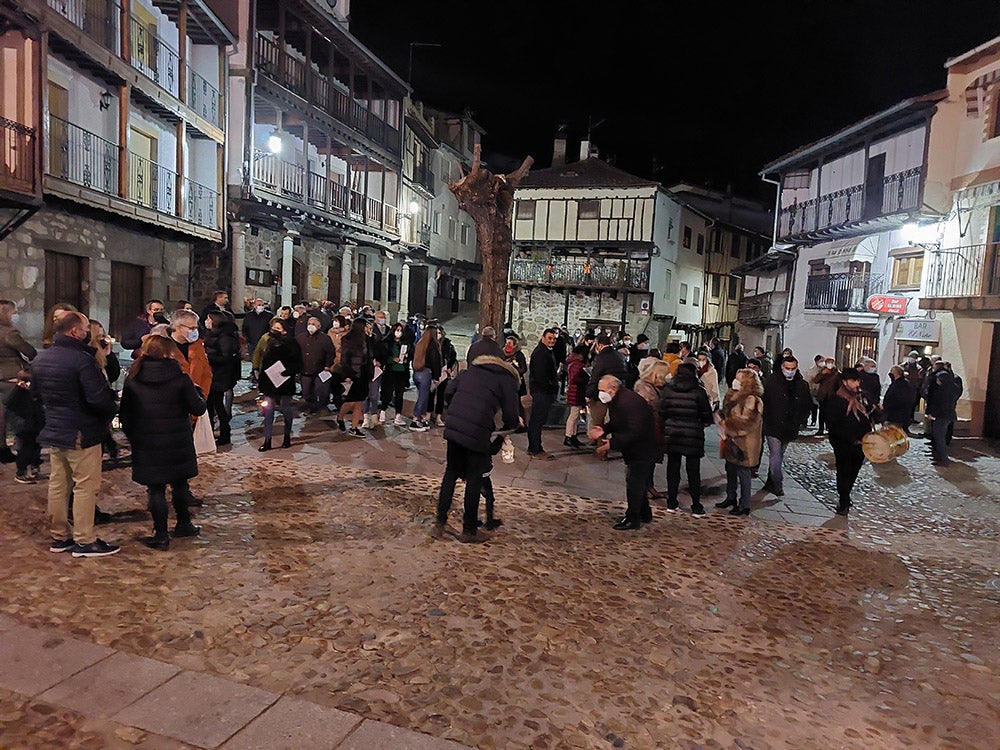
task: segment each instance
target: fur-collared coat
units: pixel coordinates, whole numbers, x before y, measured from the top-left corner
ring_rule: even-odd
[[[728,390],[722,402],[720,427],[726,434],[743,452],[745,458],[736,465],[751,467],[756,466],[760,457],[762,445],[762,427],[763,399],[751,389],[744,390]]]

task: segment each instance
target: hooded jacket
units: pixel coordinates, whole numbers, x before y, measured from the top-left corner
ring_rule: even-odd
[[[204,339],[205,352],[212,372],[210,391],[214,393],[222,393],[234,387],[241,374],[240,342],[238,329],[235,322],[228,317],[206,331]]]
[[[707,392],[697,376],[692,374],[690,368],[679,368],[673,379],[664,387],[659,409],[662,422],[662,428],[665,452],[697,457],[705,456],[705,427],[713,422],[713,413]]]
[[[611,346],[607,346],[593,358],[589,382],[586,391],[587,398],[594,401],[598,400],[599,384],[600,379],[606,375],[612,375],[624,382],[627,376],[625,361],[619,352]]]
[[[140,484],[147,485],[165,484],[197,476],[198,470],[190,417],[202,415],[206,410],[206,403],[196,390],[193,383],[175,359],[147,359],[142,362],[136,375],[126,379],[123,390],[120,413],[121,424],[132,448],[132,480]]]
[[[520,377],[516,369],[501,358],[483,354],[475,359],[470,366],[457,377],[450,381],[445,394],[446,400],[450,401],[444,434],[445,439],[456,443],[471,451],[489,454],[491,448],[490,443],[492,434],[496,428],[496,412],[501,410],[503,429],[508,430],[518,426],[518,391]]]

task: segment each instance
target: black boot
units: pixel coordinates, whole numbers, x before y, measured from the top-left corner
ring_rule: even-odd
[[[715,503],[715,507],[722,509],[731,507],[735,507],[736,503],[735,499],[727,499],[717,503]]]
[[[280,448],[291,448],[291,424],[285,428],[283,441]]]
[[[267,438],[258,449],[261,452],[269,451],[272,447],[270,438]]]

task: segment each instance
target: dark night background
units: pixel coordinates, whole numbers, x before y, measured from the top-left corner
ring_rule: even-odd
[[[613,2],[546,0],[430,0],[352,0],[351,31],[405,80],[410,42],[436,42],[444,46],[413,49],[413,96],[433,106],[458,111],[468,108],[484,129],[484,158],[496,169],[513,169],[526,154],[535,157],[536,168],[549,166],[555,129],[564,121],[568,126],[568,155],[574,160],[589,120],[604,122],[593,130],[593,140],[602,155],[624,170],[668,184],[680,181],[722,189],[731,184],[739,194],[771,201],[774,193],[756,175],[767,162],[907,98],[945,87],[944,62],[1000,35],[1000,0],[886,0],[734,4],[722,2],[676,3],[665,0],[628,0]]]

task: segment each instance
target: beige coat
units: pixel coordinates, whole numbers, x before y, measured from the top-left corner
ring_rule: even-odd
[[[738,391],[729,391],[722,404],[720,428],[745,454],[745,459],[737,465],[752,467],[757,465],[761,454],[762,444],[762,422],[763,402],[760,397],[751,393],[742,393]]]

